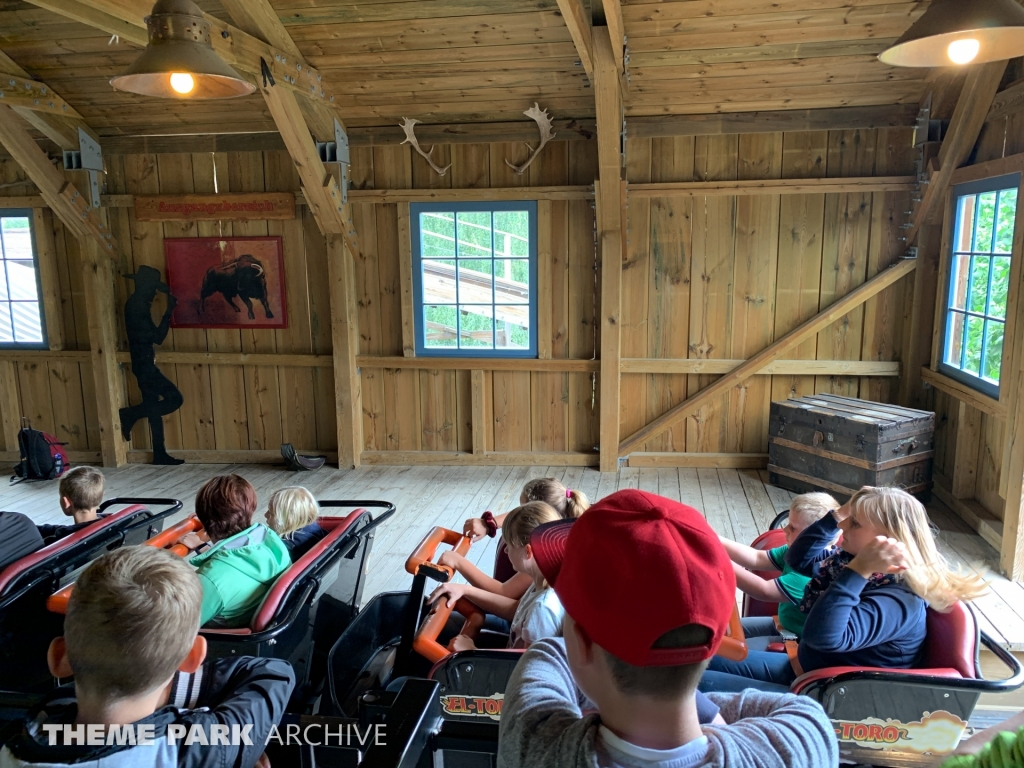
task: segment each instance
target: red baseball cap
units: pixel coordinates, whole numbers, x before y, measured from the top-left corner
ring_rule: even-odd
[[[554,521],[538,526],[532,533],[530,537],[530,543],[533,556],[549,585],[553,585],[558,575],[564,556],[569,533],[576,519]]]
[[[569,615],[595,643],[619,659],[635,666],[671,666],[696,663],[714,656],[725,633],[735,606],[736,581],[730,560],[714,531],[697,510],[675,501],[639,490],[626,490],[612,494],[592,506],[577,520],[551,524],[564,526],[564,557],[551,574],[542,565],[552,547],[541,544],[542,557],[538,557],[538,546],[530,539],[539,565]],[[668,631],[692,623],[709,628],[712,637],[704,645],[681,648],[653,648],[656,641]],[[540,541],[557,536],[553,531],[540,537]]]

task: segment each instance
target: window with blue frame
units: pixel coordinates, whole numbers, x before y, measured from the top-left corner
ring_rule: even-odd
[[[32,211],[27,209],[0,209],[0,348],[46,348],[46,340],[41,301],[41,294],[35,247]]]
[[[537,235],[537,205],[536,201],[480,203],[425,203],[410,205],[417,356],[536,357]]]
[[[944,373],[986,394],[998,398],[1010,279],[1011,263],[1020,173],[956,186],[953,191],[953,217],[950,264],[939,370]]]

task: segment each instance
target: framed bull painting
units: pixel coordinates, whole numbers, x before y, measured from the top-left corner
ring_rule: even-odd
[[[171,326],[178,328],[287,328],[285,279],[281,236],[269,237],[235,237],[165,238],[164,243],[168,284],[177,301],[171,319]]]

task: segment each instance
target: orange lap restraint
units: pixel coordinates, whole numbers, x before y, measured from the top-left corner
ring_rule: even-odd
[[[202,531],[204,527],[194,515],[161,532],[143,543],[148,546],[167,549],[174,554],[184,557],[189,554],[191,550],[181,544],[177,543],[180,538],[190,533]],[[66,585],[49,597],[46,602],[47,609],[51,612],[61,614],[66,614],[69,600],[74,588],[74,582]]]

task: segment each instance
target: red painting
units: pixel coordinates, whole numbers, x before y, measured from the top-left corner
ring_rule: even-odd
[[[281,237],[208,237],[204,238],[166,238],[164,242],[167,278],[171,293],[178,301],[171,318],[171,326],[178,328],[287,328],[287,317],[284,268]]]

